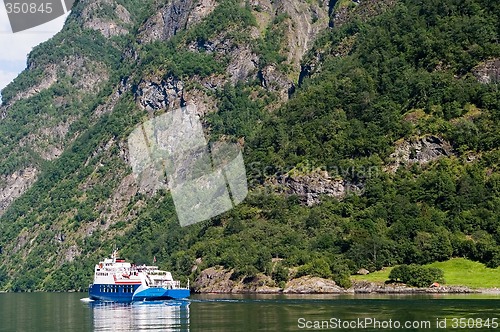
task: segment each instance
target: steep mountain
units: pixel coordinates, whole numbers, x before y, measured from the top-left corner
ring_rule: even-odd
[[[372,270],[401,263],[425,263],[463,256],[494,266],[500,265],[500,131],[498,126],[500,115],[500,4],[484,0],[340,0],[336,1],[280,0],[192,0],[186,1],[78,0],[62,31],[49,41],[35,48],[28,57],[27,69],[2,92],[0,131],[0,288],[17,291],[83,289],[90,283],[93,263],[118,245],[123,256],[142,264],[156,258],[161,266],[202,283],[208,271],[228,271],[231,280],[258,281],[264,286],[280,286],[291,277],[311,275],[332,279],[345,288],[350,274],[361,268]],[[132,173],[127,137],[142,122],[188,104],[196,107],[209,141],[233,142],[243,148],[250,193],[244,202],[231,211],[200,224],[180,227],[168,187],[156,182],[140,183]]]

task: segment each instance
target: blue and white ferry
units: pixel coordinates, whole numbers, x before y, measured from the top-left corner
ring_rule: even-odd
[[[137,266],[128,262],[123,259],[118,258],[117,249],[111,254],[111,258],[107,258],[95,265],[94,282],[89,287],[89,295],[90,299],[94,300],[118,302],[151,301],[178,299],[188,298],[190,295],[189,280],[186,287],[181,287],[180,281],[174,280],[170,272],[159,270],[157,266]]]

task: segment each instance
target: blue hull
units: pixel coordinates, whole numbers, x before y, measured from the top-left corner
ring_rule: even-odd
[[[184,299],[190,297],[190,289],[168,289],[157,287],[153,287],[144,289],[140,289],[140,285],[114,285],[92,284],[89,289],[89,298],[93,300],[117,302],[149,301],[180,299]]]

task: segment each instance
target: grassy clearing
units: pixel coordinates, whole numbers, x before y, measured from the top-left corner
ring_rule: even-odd
[[[466,286],[472,288],[489,288],[500,287],[500,267],[495,269],[486,268],[483,264],[462,258],[456,258],[443,262],[438,262],[427,265],[428,266],[443,269],[446,285],[453,286]],[[387,268],[381,271],[377,271],[365,276],[357,275],[352,277],[352,280],[376,282],[382,282],[386,281],[392,268]]]
[[[387,280],[390,272],[392,270],[392,266],[388,268],[384,268],[383,270],[373,272],[367,275],[355,275],[351,276],[352,280],[360,281],[379,282],[383,282]]]
[[[462,285],[474,288],[489,288],[500,287],[500,267],[495,269],[486,268],[483,264],[462,258],[456,258],[445,262],[438,262],[430,264],[429,266],[440,268],[444,271],[445,280],[447,285]]]

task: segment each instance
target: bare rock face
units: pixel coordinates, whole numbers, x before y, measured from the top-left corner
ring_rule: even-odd
[[[98,92],[101,87],[107,82],[109,75],[107,68],[103,63],[91,60],[85,57],[79,56],[72,56],[64,59],[60,62],[56,64],[50,64],[43,67],[43,77],[39,82],[35,83],[27,89],[18,93],[9,100],[0,110],[0,120],[6,117],[10,106],[20,100],[28,99],[49,88],[57,82],[61,75],[65,75],[73,79],[76,83],[75,87],[85,93],[94,92]],[[35,70],[38,65],[34,62],[29,62],[26,70]]]
[[[256,18],[259,26],[271,28],[275,25],[274,19],[279,18],[279,28],[284,34],[280,47],[280,54],[285,57],[284,66],[288,68],[285,72],[281,72],[278,68],[277,64],[269,64],[263,67],[260,64],[260,69],[257,75],[261,82],[262,86],[270,91],[277,93],[280,101],[284,101],[288,100],[295,90],[295,82],[300,81],[300,76],[302,71],[301,64],[303,57],[311,48],[319,33],[328,27],[329,17],[329,12],[328,1],[324,0],[317,1],[289,0],[278,0],[274,1],[264,0],[254,0],[249,3],[254,7],[254,15]],[[264,33],[263,31],[250,34],[255,38]]]
[[[194,7],[192,7],[187,19],[187,27],[190,27],[202,21],[202,19],[210,14],[214,10],[217,5],[217,0],[199,0],[194,2]]]
[[[72,78],[76,82],[74,86],[84,93],[95,93],[109,80],[109,71],[105,64],[101,62],[92,60],[87,57],[77,56],[66,57],[63,62],[59,65],[59,69],[63,68],[67,76]]]
[[[104,63],[92,60],[87,57],[76,55],[64,58],[56,64],[50,64],[41,68],[44,74],[42,79],[28,88],[19,92],[4,105],[0,110],[2,118],[9,116],[9,112],[15,109],[15,103],[22,99],[28,99],[56,84],[59,79],[70,79],[75,82],[74,87],[77,91],[78,98],[84,98],[90,94],[97,94],[107,82],[109,77],[109,71]],[[78,119],[78,115],[68,115],[56,120],[53,116],[43,113],[39,113],[36,118],[35,125],[31,126],[29,132],[17,142],[20,147],[26,147],[37,153],[43,160],[53,160],[58,158],[63,152],[66,147],[72,143],[76,135],[68,136],[69,129],[72,123]],[[38,171],[31,166],[23,170],[19,170],[0,179],[0,214],[7,208],[14,199],[22,195],[36,180]],[[52,105],[63,110],[65,105],[69,104],[74,95],[69,96],[53,96]],[[28,64],[27,70],[36,70],[38,65],[35,60]],[[17,153],[12,150],[12,154]]]
[[[104,37],[109,38],[114,36],[128,34],[128,26],[132,23],[130,15],[127,9],[113,0],[83,0],[88,3],[85,6],[80,17],[83,19],[83,26],[86,28],[95,30],[101,32]],[[116,17],[116,18],[107,17],[102,14],[107,12],[113,13]]]
[[[272,91],[277,92],[281,100],[287,100],[290,96],[295,90],[295,86],[293,82],[285,75],[276,69],[276,67],[269,65],[262,69],[259,73],[259,77],[261,81],[261,85],[268,90]]]
[[[243,81],[254,74],[256,72],[258,60],[258,56],[252,52],[248,46],[243,46],[235,49],[229,65],[227,69],[227,72],[231,82],[235,84],[239,81]]]
[[[283,13],[291,18],[286,22],[288,26],[286,36],[287,62],[293,67],[295,72],[300,72],[300,63],[304,55],[311,47],[318,34],[323,30],[328,27],[328,13],[329,9],[326,1],[277,0],[273,2],[276,14]]]
[[[73,87],[76,88],[81,96],[99,92],[108,80],[109,74],[106,65],[100,62],[91,60],[86,57],[75,55],[63,59],[57,64],[48,65],[44,69],[45,76],[40,83],[24,91],[19,92],[9,103],[6,107],[6,112],[17,100],[29,98],[41,91],[49,88],[60,79],[70,78],[74,83]],[[29,134],[22,138],[18,145],[22,147],[28,147],[39,154],[39,156],[45,160],[53,160],[59,157],[63,152],[66,146],[71,142],[74,137],[67,137],[71,124],[78,119],[78,116],[71,116],[65,117],[56,123],[52,117],[46,114],[39,114],[40,125],[31,130]],[[62,108],[71,101],[71,96],[62,97],[58,96],[53,98],[53,106]],[[32,70],[37,65],[32,62],[27,70]]]
[[[104,114],[110,113],[114,108],[117,104],[120,98],[123,94],[127,92],[131,89],[131,85],[128,79],[123,78],[120,83],[114,90],[112,94],[108,97],[105,103],[100,105],[95,109],[93,117],[94,119],[100,117]]]
[[[206,93],[200,90],[195,89],[185,91],[183,96],[186,102],[186,105],[195,107],[197,113],[201,118],[206,115],[213,112],[217,109],[217,101]]]
[[[496,83],[500,82],[500,58],[495,58],[497,59],[492,59],[488,60],[481,64],[477,66],[473,69],[473,75],[477,78],[479,82],[485,84]]]
[[[21,196],[36,180],[39,172],[36,168],[29,167],[22,170],[18,171],[8,176],[0,177],[0,217],[12,201]]]
[[[193,285],[197,292],[204,293],[231,293],[234,286],[234,282],[230,278],[232,273],[220,267],[211,267],[203,270]]]
[[[64,261],[67,262],[72,262],[76,257],[80,256],[81,252],[81,248],[75,245],[73,245],[71,246],[65,250],[64,257]]]
[[[166,80],[142,80],[139,85],[136,94],[136,100],[140,107],[148,111],[152,111],[160,109],[166,109],[171,107],[180,106],[183,102],[183,91],[184,87],[183,82],[175,78],[171,77]]]
[[[146,22],[139,36],[139,41],[142,43],[146,43],[158,40],[167,40],[178,33],[177,32],[186,29],[189,10],[194,1],[190,0],[186,1],[178,0],[170,2],[159,11]]]
[[[324,195],[341,199],[349,192],[362,193],[363,187],[361,184],[355,185],[341,178],[333,178],[325,171],[316,171],[306,174],[297,174],[289,173],[281,178],[279,179],[279,183],[285,187],[285,192],[289,194],[296,195],[300,197],[304,204],[308,206],[312,206],[320,203],[320,196]]]
[[[121,182],[115,190],[113,196],[109,198],[107,202],[103,205],[110,208],[106,210],[101,214],[101,219],[106,221],[106,224],[111,224],[114,219],[114,221],[119,220],[131,199],[135,196],[138,191],[138,187],[135,181],[133,174],[129,174],[122,179]]]
[[[451,293],[455,294],[468,293],[478,293],[479,291],[471,289],[467,287],[461,286],[450,286],[428,287],[420,288],[407,286],[407,285],[398,283],[390,284],[381,283],[365,281],[354,281],[351,291],[357,294],[372,294],[376,293],[381,294],[413,294],[436,293]]]
[[[336,283],[332,280],[316,277],[304,276],[296,279],[293,279],[287,283],[285,289],[284,287],[283,293],[294,294],[309,294],[320,293],[324,294],[328,293],[335,294],[342,293],[346,293],[346,290],[336,285]]]
[[[139,35],[139,41],[142,43],[147,43],[158,40],[168,40],[182,30],[186,29],[195,24],[200,22],[204,17],[211,13],[217,4],[215,0],[203,0],[199,1],[187,0],[175,0],[169,2],[163,7],[153,16],[146,21]]]
[[[389,170],[394,171],[402,164],[410,164],[414,163],[425,164],[443,157],[448,157],[454,154],[453,153],[451,145],[440,137],[431,135],[408,141],[403,141],[397,144],[395,152],[390,156],[393,161],[389,166]]]
[[[203,270],[200,275],[193,284],[195,291],[199,293],[238,293],[242,294],[247,293],[259,293],[263,294],[268,293],[277,293],[282,292],[280,288],[275,286],[271,278],[262,274],[257,275],[249,280],[243,277],[243,280],[230,280],[233,272],[224,269],[221,267],[213,267]]]
[[[63,153],[64,147],[64,141],[69,130],[70,125],[75,119],[75,117],[71,117],[66,121],[62,121],[56,125],[43,127],[22,139],[19,143],[20,147],[28,146],[38,153],[43,160],[53,160],[58,158]]]
[[[290,280],[283,289],[276,286],[271,278],[262,274],[259,274],[249,280],[245,278],[235,281],[231,280],[232,271],[228,271],[221,267],[211,267],[202,271],[194,283],[193,287],[197,293],[277,293],[302,294],[321,293],[325,294],[332,293],[337,294],[349,292],[349,291],[337,286],[333,280],[325,279],[317,277],[306,276]]]
[[[216,58],[220,60],[229,59],[228,65],[226,69],[226,75],[229,81],[233,84],[235,84],[239,81],[244,81],[250,78],[254,78],[257,71],[259,59],[257,55],[252,50],[250,46],[245,44],[238,44],[223,34],[211,40],[201,43],[197,42],[193,42],[189,45],[189,49],[194,52],[198,52],[202,51],[208,53],[214,53]]]
[[[200,89],[191,89],[187,90],[183,87],[191,82],[200,83],[209,90],[213,90],[223,85],[224,80],[217,77],[211,76],[206,78],[193,77],[185,82],[174,77],[170,77],[166,79],[143,79],[139,84],[135,92],[136,103],[143,109],[149,112],[157,110],[165,110],[188,106],[193,106],[196,112],[199,116],[203,116],[216,110],[216,100]]]
[[[21,91],[11,98],[6,105],[2,106],[2,111],[0,115],[0,119],[3,119],[7,116],[8,108],[17,101],[29,98],[51,87],[55,83],[57,82],[57,70],[58,66],[53,64],[46,66],[43,70],[43,78],[37,83],[35,83],[29,88],[27,90]],[[28,71],[30,68],[28,65]]]

